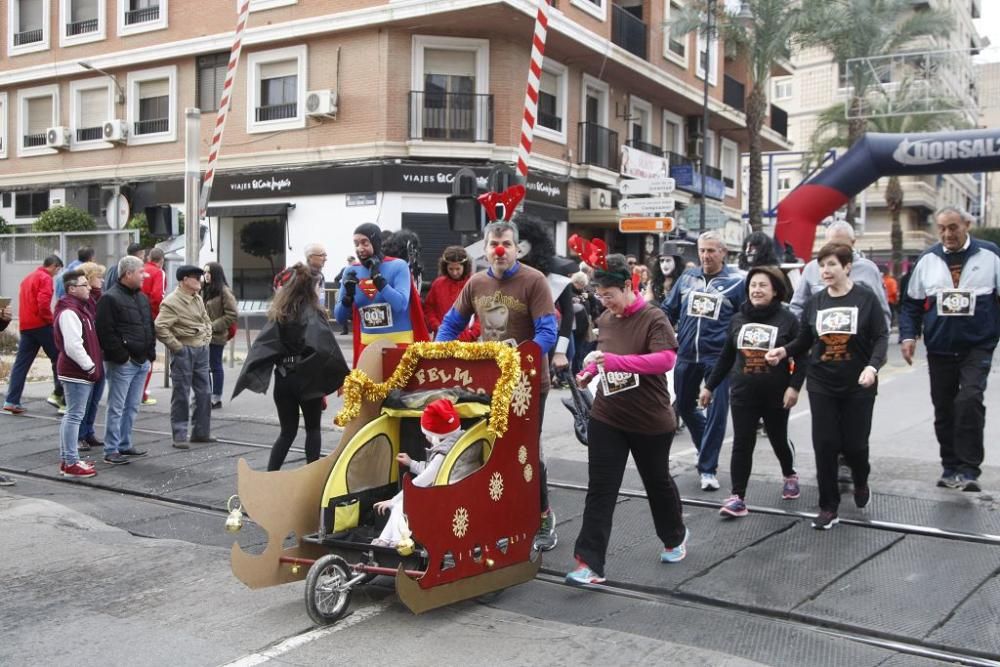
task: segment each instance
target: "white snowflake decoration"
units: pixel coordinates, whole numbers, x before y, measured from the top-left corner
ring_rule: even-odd
[[[511,401],[511,408],[517,416],[522,417],[526,414],[530,406],[531,400],[531,384],[527,375],[523,371],[520,375],[517,385],[514,390]]]
[[[523,469],[523,475],[526,482],[530,482],[533,477],[533,468],[531,464],[526,464]]]
[[[465,536],[468,530],[469,524],[469,514],[467,509],[463,507],[459,507],[454,514],[452,522],[452,527],[453,533],[456,537],[461,538]]]
[[[489,495],[493,501],[498,502],[502,497],[504,489],[504,484],[502,476],[499,472],[494,472],[489,483]]]
[[[522,445],[518,451],[518,462],[523,465],[527,462],[527,450],[526,446]]]

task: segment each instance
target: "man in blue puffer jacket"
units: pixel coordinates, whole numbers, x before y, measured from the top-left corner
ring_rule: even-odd
[[[681,275],[663,303],[662,308],[676,329],[679,346],[674,375],[677,410],[689,429],[699,456],[697,467],[703,490],[716,490],[721,488],[716,476],[719,455],[725,434],[729,400],[728,376],[715,390],[715,398],[704,415],[699,411],[696,404],[703,381],[710,375],[723,349],[731,320],[746,298],[743,274],[724,265],[727,249],[721,234],[715,230],[702,233],[698,241],[700,268],[690,269]]]
[[[912,270],[900,314],[900,336],[903,358],[911,365],[917,338],[923,333],[926,346],[936,433],[944,472],[936,485],[968,491],[981,491],[978,481],[984,456],[985,405],[983,401],[994,350],[1000,337],[1000,249],[993,243],[972,238],[968,233],[974,218],[963,210],[955,207],[945,207],[934,214],[940,241],[922,254]]]

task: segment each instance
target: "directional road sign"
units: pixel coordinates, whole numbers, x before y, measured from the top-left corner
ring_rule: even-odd
[[[633,198],[620,200],[619,205],[619,213],[623,216],[653,216],[672,212],[675,208],[675,202],[673,198],[669,197],[652,197],[648,198]]]
[[[632,217],[619,219],[619,230],[623,233],[666,233],[674,230],[674,219],[671,217]]]
[[[672,193],[675,189],[675,182],[673,178],[663,177],[664,178],[622,179],[619,184],[620,193],[624,196],[642,195],[646,194],[651,195],[664,195]]]

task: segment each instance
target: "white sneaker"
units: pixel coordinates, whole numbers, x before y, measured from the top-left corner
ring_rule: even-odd
[[[700,480],[701,478],[701,488],[703,491],[718,490],[720,489],[720,484],[715,474],[707,473],[701,473]]]

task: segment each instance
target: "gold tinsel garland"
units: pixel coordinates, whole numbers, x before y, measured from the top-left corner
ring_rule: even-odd
[[[447,359],[478,360],[491,359],[496,361],[501,373],[492,395],[488,430],[501,437],[508,428],[509,407],[520,373],[520,353],[505,343],[495,342],[471,343],[453,341],[449,342],[426,342],[414,343],[408,346],[391,376],[384,383],[377,383],[361,370],[356,369],[351,372],[343,384],[344,405],[333,421],[342,427],[359,415],[362,401],[382,402],[393,389],[400,389],[406,386],[421,359]]]

